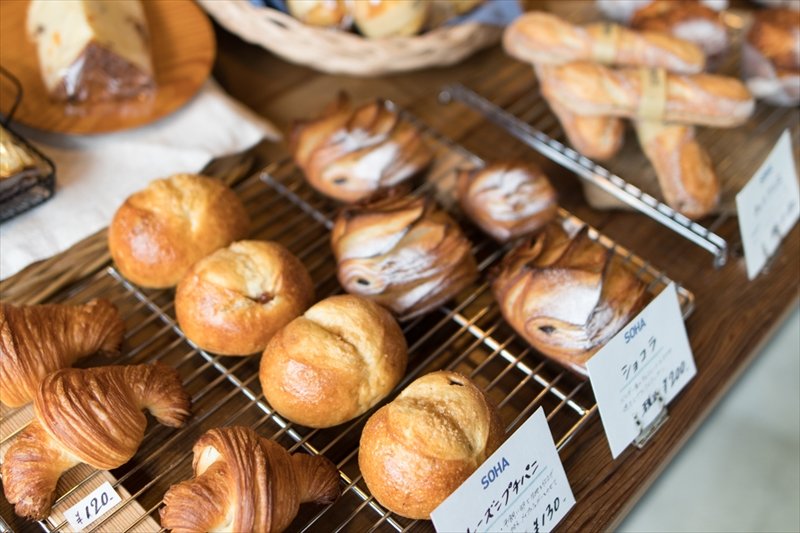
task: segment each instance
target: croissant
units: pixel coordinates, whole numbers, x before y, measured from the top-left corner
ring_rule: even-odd
[[[34,398],[34,419],[20,434],[7,451],[2,466],[2,479],[7,500],[14,505],[18,515],[38,520],[46,518],[50,512],[58,479],[68,469],[83,462],[99,469],[113,469],[125,464],[136,452],[144,435],[147,421],[141,409],[147,409],[162,424],[173,427],[181,427],[190,414],[190,397],[183,389],[177,372],[173,368],[157,365],[111,366],[86,369],[63,369],[50,374],[41,382]]]
[[[574,235],[569,235],[560,224],[552,223],[530,243],[524,244],[511,251],[502,261],[492,283],[492,289],[505,320],[537,350],[578,374],[587,375],[585,362],[632,319],[642,309],[647,298],[646,286],[615,254],[589,237],[588,228],[584,227]]]
[[[323,194],[342,202],[353,203],[370,199],[390,189],[397,188],[428,166],[433,156],[416,127],[393,110],[383,100],[377,100],[354,109],[346,95],[341,94],[336,102],[318,119],[295,124],[292,131],[290,149],[298,166],[302,169],[310,185]]]
[[[0,303],[0,385],[0,402],[11,407],[18,407],[31,401],[42,378],[53,371],[70,366],[79,359],[99,351],[106,353],[116,353],[123,339],[125,326],[113,304],[106,300],[96,299],[82,305],[66,305],[52,304],[21,307]]]
[[[447,301],[477,278],[477,264],[471,252],[471,244],[454,220],[431,200],[424,198],[401,197],[387,199],[363,207],[344,209],[338,217],[331,234],[333,253],[337,260],[338,279],[347,292],[370,299],[392,310],[396,315],[408,318],[424,313]]]
[[[179,532],[228,531],[270,533],[283,531],[294,519],[301,503],[310,502],[325,504],[333,503],[339,496],[338,473],[334,465],[326,458],[302,453],[290,454],[278,444],[256,434],[253,430],[243,427],[229,427],[209,430],[195,443],[193,460],[194,478],[172,486],[164,497],[165,506],[160,510],[161,523],[164,528]]]

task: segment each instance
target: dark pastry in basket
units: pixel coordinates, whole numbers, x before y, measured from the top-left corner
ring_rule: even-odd
[[[39,204],[52,196],[55,188],[54,168],[52,162],[15,134],[0,125],[0,223]]]
[[[318,428],[329,427],[351,420],[364,413],[389,394],[405,373],[407,361],[407,345],[401,329],[389,311],[369,300],[349,294],[330,297],[317,303],[282,329],[272,338],[262,356],[259,376],[265,398],[275,410],[285,418],[305,426]]]
[[[536,165],[503,162],[491,164],[483,168],[472,170],[462,170],[457,177],[457,194],[462,209],[482,230],[501,242],[506,242],[527,234],[534,233],[554,218],[557,211],[557,194],[546,176]]]
[[[770,9],[757,12],[744,44],[742,61],[744,77],[749,88],[758,98],[762,98],[773,104],[785,106],[796,106],[800,101],[800,11],[789,9]]]
[[[91,1],[67,1],[31,0],[27,16],[27,31],[30,38],[36,44],[41,72],[46,89],[54,99],[78,102],[133,98],[150,92],[155,88],[154,71],[150,54],[148,28],[143,5],[137,0]]]
[[[131,195],[117,211],[109,228],[109,250],[117,268],[124,277],[138,285],[150,288],[164,288],[176,285],[194,263],[212,252],[246,236],[249,229],[249,218],[241,201],[235,193],[219,180],[198,175],[178,174],[165,179],[154,180],[146,188]]]
[[[728,46],[728,37],[726,28],[717,11],[697,1],[681,0],[658,0],[650,3],[635,12],[630,22],[632,27],[641,31],[664,33],[697,45],[701,48],[708,57],[716,56],[724,52]]]
[[[58,480],[65,471],[83,462],[97,469],[114,469],[128,462],[136,452],[144,436],[148,420],[141,410],[146,409],[162,424],[172,427],[181,427],[190,415],[190,397],[182,387],[178,373],[170,367],[157,365],[113,366],[84,369],[63,369],[50,374],[41,382],[34,399],[35,419],[19,434],[6,452],[2,466],[2,479],[6,497],[18,515],[41,521],[49,516]]]
[[[177,320],[186,337],[203,349],[222,355],[244,356],[263,351],[272,336],[280,329],[306,310],[314,301],[314,285],[303,263],[279,243],[260,241],[239,241],[217,251],[195,263],[180,282],[176,290],[175,309]]]
[[[164,497],[165,506],[160,510],[161,524],[164,528],[179,532],[233,531],[242,532],[279,533],[287,528],[297,514],[300,504],[310,501],[321,505],[333,503],[340,496],[339,477],[336,467],[325,457],[299,453],[291,454],[274,441],[260,436],[249,428],[236,426],[209,430],[194,444],[193,461],[194,478],[172,486]]]
[[[402,117],[385,102],[378,100],[354,108],[347,97],[342,94],[326,111],[320,118],[294,124],[291,136],[291,149],[296,163],[303,171],[309,183],[321,193],[342,202],[351,203],[367,200],[390,189],[397,188],[426,168],[431,161],[433,156],[417,127]]]
[[[366,206],[346,208],[338,216],[331,235],[333,252],[337,261],[338,279],[347,292],[368,298],[388,308],[401,317],[412,317],[426,312],[447,301],[476,279],[478,272],[470,241],[465,237],[457,223],[429,198],[400,197],[387,199]]]
[[[17,407],[32,401],[41,380],[48,374],[56,370],[70,366],[79,359],[97,352],[109,354],[117,353],[123,338],[125,326],[115,306],[107,300],[96,299],[82,305],[49,304],[18,307],[0,302],[0,402],[11,407]]]
[[[608,249],[590,238],[587,226],[571,236],[559,223],[551,223],[535,239],[512,250],[503,260],[496,272],[492,288],[505,320],[537,350],[578,374],[586,375],[585,362],[632,319],[643,307],[647,299],[646,286],[622,260]]]
[[[370,417],[361,436],[358,460],[360,469],[370,492],[381,505],[402,516],[415,519],[429,519],[431,512],[466,480],[503,442],[505,433],[498,413],[492,401],[469,378],[454,372],[441,371],[428,374],[414,381],[393,400]]]

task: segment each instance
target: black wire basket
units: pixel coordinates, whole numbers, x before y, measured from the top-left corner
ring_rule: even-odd
[[[14,131],[9,125],[22,97],[22,87],[16,77],[5,69],[0,66],[0,72],[4,81],[12,84],[15,89],[15,95],[13,103],[5,115],[1,115],[0,123],[8,133],[13,142],[23,148],[33,160],[34,164],[9,177],[0,179],[0,224],[44,202],[53,196],[55,192],[55,167],[51,160],[34,147],[23,137]]]

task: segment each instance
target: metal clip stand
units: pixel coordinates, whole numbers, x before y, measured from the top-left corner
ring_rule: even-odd
[[[638,435],[633,442],[637,448],[642,449],[666,421],[669,417],[666,404],[663,399],[660,393],[656,393],[657,400],[659,409],[658,413],[654,419],[646,425],[644,425],[638,415],[634,415],[634,420],[639,431]]]

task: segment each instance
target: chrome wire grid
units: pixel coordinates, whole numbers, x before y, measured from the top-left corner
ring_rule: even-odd
[[[157,521],[163,495],[170,485],[191,477],[191,448],[196,439],[209,428],[231,425],[246,425],[290,450],[324,455],[338,466],[343,495],[336,503],[327,506],[303,505],[289,531],[433,531],[430,522],[410,520],[388,512],[372,498],[360,474],[357,461],[358,443],[362,427],[373,410],[353,421],[328,429],[310,429],[287,421],[271,409],[262,396],[258,377],[259,357],[243,358],[215,356],[197,348],[183,336],[175,320],[172,290],[142,290],[126,281],[111,265],[59,294],[53,301],[82,302],[94,297],[108,298],[118,306],[128,327],[122,355],[112,362],[93,356],[82,365],[147,363],[158,361],[176,368],[192,397],[193,415],[186,427],[176,430],[150,422],[140,450],[129,463],[111,473],[130,494],[114,510],[92,525],[92,531],[106,531],[110,520],[134,500],[145,510],[123,526],[130,532],[149,519]],[[445,367],[467,374],[494,399],[510,432],[542,405],[559,449],[567,445],[598,409],[588,383],[541,357],[504,322],[493,300],[485,273],[507,251],[464,222],[465,231],[472,242],[482,275],[479,282],[436,311],[400,324],[409,344],[408,373],[386,401],[419,376]],[[304,262],[314,281],[318,300],[340,292],[328,236],[338,207],[311,189],[289,159],[273,164],[235,187],[252,216],[252,238],[280,241]],[[416,189],[415,194],[435,193],[444,205],[453,205],[448,192],[457,168],[482,164],[482,160],[429,129],[411,115],[403,113],[422,128],[437,158],[425,181]],[[592,229],[589,235],[628,263],[654,296],[671,282],[661,272]],[[60,487],[54,509],[62,505],[66,497],[99,474],[95,472],[74,486]],[[693,295],[679,287],[679,294],[685,317],[693,308]],[[584,224],[562,209],[558,214],[565,225],[577,228]],[[39,522],[45,531],[62,531],[67,523]]]
[[[478,79],[465,85],[456,84],[445,87],[440,96],[443,101],[458,100],[475,109],[541,154],[631,207],[641,212],[711,253],[716,267],[726,263],[729,252],[738,248],[741,239],[735,232],[721,236],[716,233],[722,225],[735,211],[735,196],[755,173],[782,133],[788,128],[796,140],[800,134],[800,110],[759,103],[752,117],[741,127],[730,129],[698,128],[698,140],[707,150],[723,185],[719,212],[699,222],[691,220],[664,204],[653,168],[642,152],[634,135],[629,130],[624,146],[618,155],[601,165],[571,149],[561,126],[540,93],[538,83],[530,66],[515,61],[497,71],[495,76]],[[740,78],[741,44],[749,16],[744,11],[728,11],[722,17],[730,29],[731,43],[728,54],[710,65],[712,71]],[[602,19],[591,1],[560,2],[561,15],[574,23],[583,23]],[[800,147],[794,142],[795,157],[800,159]]]

